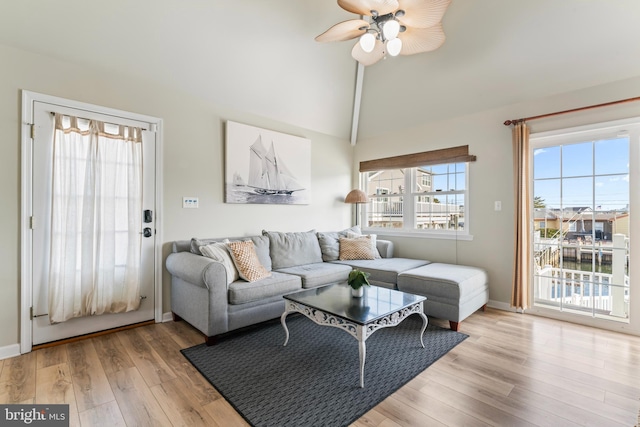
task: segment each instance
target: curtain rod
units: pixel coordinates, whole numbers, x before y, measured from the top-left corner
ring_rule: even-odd
[[[148,128],[139,126],[126,125],[124,126],[138,127],[142,130],[146,131],[150,130]],[[84,120],[89,121],[94,119],[85,118],[81,117],[75,117],[82,120]],[[103,123],[107,123],[116,126],[121,126],[118,124],[104,121],[106,122]],[[55,116],[56,112],[52,111],[49,112],[51,116]],[[71,115],[62,113],[58,113],[64,116],[71,117]],[[124,118],[128,121],[129,119]]]
[[[640,101],[640,97],[633,97],[635,98],[630,98],[606,103],[588,106],[546,114],[535,116],[517,119],[511,120],[506,120],[503,124],[507,126],[518,123],[518,122],[527,121],[550,117],[563,114],[582,111],[592,109],[608,106],[638,101]]]

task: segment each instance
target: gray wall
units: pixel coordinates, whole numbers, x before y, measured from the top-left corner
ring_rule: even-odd
[[[348,141],[284,123],[219,106],[209,101],[198,98],[185,91],[108,71],[94,69],[9,47],[0,45],[0,61],[2,68],[0,83],[0,133],[2,140],[0,192],[4,206],[0,214],[0,233],[3,250],[0,265],[0,347],[17,343],[19,339],[20,258],[20,188],[21,184],[20,155],[21,89],[158,117],[164,119],[164,223],[163,254],[168,253],[170,240],[198,237],[210,237],[259,233],[262,229],[296,231],[312,229],[330,230],[348,227],[351,222],[351,207],[343,203],[344,197],[351,188],[352,172],[352,149]],[[232,205],[223,203],[224,155],[224,123],[227,119],[311,139],[311,172],[312,192],[310,205]],[[199,196],[200,209],[182,209],[182,196]],[[169,311],[169,282],[166,273],[163,280],[164,312]]]

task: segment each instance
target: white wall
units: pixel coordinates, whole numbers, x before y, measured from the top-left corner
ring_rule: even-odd
[[[198,98],[185,91],[113,72],[94,69],[9,47],[0,44],[0,61],[2,68],[0,82],[0,132],[2,147],[0,174],[0,194],[4,205],[0,215],[0,237],[2,244],[0,266],[0,347],[17,343],[19,334],[20,244],[20,89],[27,90],[162,118],[164,122],[164,232],[163,253],[168,254],[171,240],[259,233],[263,229],[289,231],[342,229],[351,224],[351,207],[343,203],[344,197],[351,188],[352,170],[352,149],[348,141],[315,132],[296,126],[221,107],[211,101]],[[224,121],[231,120],[311,139],[311,204],[302,206],[270,205],[232,205],[223,203],[224,155]],[[199,196],[200,209],[181,209],[182,196]],[[169,310],[169,280],[164,274],[164,312]]]
[[[469,223],[473,241],[457,241],[408,237],[385,237],[396,242],[397,256],[425,258],[434,261],[455,263],[483,267],[488,271],[490,282],[490,299],[508,307],[511,295],[511,268],[513,260],[513,211],[514,199],[511,134],[511,128],[503,125],[504,120],[531,116],[634,97],[640,95],[640,77],[547,98],[532,102],[509,106],[416,127],[359,141],[356,147],[355,165],[361,161],[469,144],[469,153],[477,156],[477,161],[470,164],[470,214]],[[530,122],[532,132],[537,132],[623,118],[640,116],[640,101],[615,107],[610,107]],[[494,203],[498,200],[502,201],[502,211],[494,212]]]

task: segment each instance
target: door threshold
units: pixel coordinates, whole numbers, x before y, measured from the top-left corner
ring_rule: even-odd
[[[37,349],[47,348],[70,343],[105,335],[121,331],[154,324],[156,320],[150,320],[146,321],[140,322],[134,324],[113,328],[105,330],[82,335],[50,342],[36,345],[32,345],[32,351],[39,350]]]

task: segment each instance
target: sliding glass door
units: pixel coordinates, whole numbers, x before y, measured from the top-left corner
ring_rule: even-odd
[[[533,226],[533,288],[534,306],[577,315],[628,323],[630,317],[631,299],[634,295],[631,284],[633,223],[638,213],[632,208],[638,201],[638,183],[630,179],[640,166],[637,159],[639,138],[638,123],[618,123],[532,136]]]

